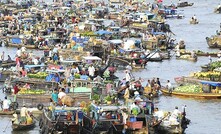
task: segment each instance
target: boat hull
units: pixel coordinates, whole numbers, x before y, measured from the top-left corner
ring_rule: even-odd
[[[169,91],[165,89],[161,89],[162,93],[166,95],[178,96],[183,97],[199,98],[210,99],[221,99],[221,94],[217,93],[190,93],[178,92],[174,91],[170,92]]]
[[[178,2],[177,7],[182,7],[193,6],[194,4],[195,3],[181,2],[183,3],[179,3]]]
[[[28,125],[14,124],[12,124],[12,127],[13,131],[20,131],[25,130],[29,130],[35,127],[35,121],[33,121],[33,123]]]
[[[15,113],[15,111],[10,111],[4,112],[6,111],[0,111],[0,115],[11,115]]]
[[[37,46],[35,45],[29,45],[15,44],[8,44],[8,47],[15,47],[19,48],[24,47],[28,49],[37,49]]]
[[[206,37],[206,39],[207,43],[210,48],[221,48],[221,44],[218,44],[220,43],[214,40],[212,39],[214,38]]]

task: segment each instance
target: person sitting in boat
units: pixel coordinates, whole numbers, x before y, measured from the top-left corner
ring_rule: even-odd
[[[197,19],[195,13],[193,17],[192,16],[192,21],[198,22],[197,21]]]
[[[8,57],[7,62],[12,62],[12,60],[9,54]]]
[[[25,104],[23,104],[23,106],[20,111],[20,117],[21,115],[20,122],[22,124],[26,124],[27,122],[28,109],[27,108]]]
[[[18,115],[16,113],[14,114],[13,115],[14,118],[11,119],[13,125],[14,124],[19,124]]]
[[[32,118],[32,114],[29,110],[27,116],[27,125],[28,125],[32,124],[33,120]]]
[[[197,56],[194,50],[191,52],[191,57],[194,58],[198,57]]]
[[[3,101],[3,106],[2,107],[4,112],[5,112],[9,111],[9,106],[10,108],[11,101],[7,99],[7,96],[5,96],[5,99]]]

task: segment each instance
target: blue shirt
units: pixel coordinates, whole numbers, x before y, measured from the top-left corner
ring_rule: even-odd
[[[53,93],[52,92],[51,97],[54,102],[58,102],[58,93]]]

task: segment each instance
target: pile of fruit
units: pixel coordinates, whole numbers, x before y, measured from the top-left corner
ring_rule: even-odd
[[[213,70],[217,68],[221,67],[221,61],[214,61],[216,62],[212,62],[209,67],[210,67],[210,70]]]
[[[20,94],[44,94],[47,92],[45,90],[41,89],[31,89],[21,88],[19,92],[17,93]]]
[[[134,27],[138,27],[147,28],[147,24],[145,23],[133,23],[133,24]]]
[[[197,79],[211,78],[219,78],[221,74],[220,72],[217,72],[209,71],[207,72],[196,72],[194,73],[194,77],[199,78]]]
[[[90,32],[83,32],[79,34],[82,36],[97,36],[97,34],[93,32],[89,31]]]
[[[45,72],[39,72],[35,74],[30,74],[32,73],[26,75],[30,78],[44,79],[49,75]]]
[[[175,88],[175,91],[189,93],[198,93],[202,92],[200,85],[188,84],[181,86]]]
[[[180,59],[187,59],[191,58],[191,55],[184,55],[180,56]]]

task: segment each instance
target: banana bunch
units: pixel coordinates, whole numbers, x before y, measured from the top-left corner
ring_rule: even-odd
[[[133,23],[133,26],[138,27],[140,27],[147,28],[147,24],[143,23],[145,24],[141,23]]]
[[[217,77],[215,78],[220,77],[221,73],[219,72],[210,71],[206,72],[196,72],[194,73],[194,77],[201,78],[206,78],[215,77]]]
[[[17,93],[20,94],[44,94],[47,92],[45,90],[39,89],[34,90],[36,89],[24,89],[26,90],[21,90]]]

